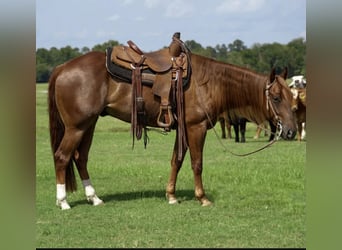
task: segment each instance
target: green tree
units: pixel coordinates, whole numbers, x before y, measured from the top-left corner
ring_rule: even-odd
[[[54,64],[53,63],[52,56],[49,50],[48,50],[44,48],[41,48],[36,50],[36,82],[47,82],[49,78],[49,74],[50,75]]]
[[[68,61],[76,57],[81,55],[82,54],[79,50],[78,48],[73,48],[69,46],[67,46],[60,49],[60,59],[63,61],[59,63]]]
[[[188,40],[184,42],[187,47],[192,51],[192,53],[198,54],[202,54],[204,49],[203,49],[202,45],[193,40]]]
[[[220,61],[224,61],[223,62],[227,61],[227,53],[228,49],[226,45],[224,44],[219,45],[219,44],[215,47],[217,55],[216,59]]]
[[[207,46],[203,51],[202,55],[210,58],[216,59],[217,57],[217,52],[213,47],[209,46]]]
[[[92,49],[92,51],[96,51],[105,52],[105,50],[109,47],[111,47],[120,45],[121,44],[117,41],[113,40],[109,40],[109,41],[102,44],[95,45]]]
[[[87,54],[86,53],[90,52],[90,49],[87,47],[83,47],[81,50],[82,55],[83,54]]]
[[[41,63],[36,65],[36,82],[42,83],[43,82],[47,82],[50,76],[52,69],[53,68],[45,63]]]
[[[228,62],[235,65],[246,67],[248,67],[244,61],[244,54],[247,54],[243,52],[248,48],[245,46],[243,41],[239,39],[235,39],[233,43],[228,44],[227,62]]]
[[[237,51],[237,52],[242,51],[248,48],[245,46],[243,41],[239,39],[237,39],[233,41],[233,43],[228,44],[228,49],[230,52]]]
[[[306,43],[303,38],[299,38],[293,40],[287,44],[290,62],[291,70],[291,75],[305,75],[306,71],[306,63],[305,59],[306,55]]]

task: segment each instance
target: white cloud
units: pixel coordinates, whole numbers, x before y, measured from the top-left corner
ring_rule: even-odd
[[[68,33],[64,31],[56,31],[58,32],[53,32],[53,35],[52,35],[55,39],[59,40],[66,39],[68,37]]]
[[[115,21],[121,18],[120,17],[118,14],[115,14],[111,16],[107,19],[110,21]]]
[[[194,9],[193,5],[188,2],[190,1],[174,0],[169,2],[166,8],[165,16],[167,17],[176,18],[183,17],[187,15],[190,15],[194,10]]]
[[[141,21],[145,21],[145,17],[139,16],[134,19],[139,22]]]
[[[306,31],[305,30],[303,31],[298,35],[303,38],[304,38],[305,41],[306,39]]]
[[[131,5],[129,4],[133,3],[133,0],[123,0],[123,5]]]
[[[96,33],[96,37],[101,38],[115,37],[117,34],[115,32],[111,32],[103,30],[98,30]]]
[[[229,1],[225,1],[220,4],[215,10],[219,13],[236,13],[249,12],[253,12],[259,10],[264,5],[265,1],[266,0],[233,0]]]
[[[154,8],[158,6],[161,2],[160,0],[145,0],[144,2],[144,6],[146,6],[148,8]]]
[[[82,39],[87,37],[88,33],[86,29],[83,29],[75,33],[75,37],[79,39]]]

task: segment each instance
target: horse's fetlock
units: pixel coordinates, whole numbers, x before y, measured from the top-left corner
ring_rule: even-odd
[[[203,190],[195,190],[195,197],[199,200],[200,200],[204,197],[204,193]]]
[[[87,197],[90,197],[95,195],[95,190],[92,186],[88,185],[90,186],[86,186],[85,189],[85,193]]]

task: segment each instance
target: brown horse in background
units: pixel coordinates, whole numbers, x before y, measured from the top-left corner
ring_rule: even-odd
[[[175,192],[177,176],[188,148],[190,152],[191,166],[194,174],[195,196],[203,206],[212,204],[205,195],[202,181],[203,157],[203,151],[207,130],[213,127],[217,121],[219,114],[227,110],[234,109],[236,113],[258,124],[270,119],[281,131],[281,137],[289,141],[296,136],[296,127],[294,115],[291,109],[291,102],[292,94],[285,81],[287,71],[280,75],[276,75],[274,69],[269,76],[256,73],[248,69],[217,61],[191,53],[192,75],[188,86],[184,91],[184,111],[187,146],[183,150],[181,159],[178,158],[178,136],[176,136],[171,163],[171,172],[166,188],[166,196],[170,204],[177,203]],[[111,77],[105,68],[106,54],[101,52],[90,52],[56,67],[49,81],[48,97],[49,111],[50,134],[55,166],[57,195],[57,205],[63,209],[71,208],[66,199],[66,191],[76,191],[75,175],[73,169],[73,162],[75,163],[88,199],[96,206],[104,202],[96,196],[95,190],[91,183],[87,168],[88,155],[92,142],[95,125],[100,115],[110,115],[127,122],[131,122],[132,90],[132,85]],[[143,86],[142,92],[145,103],[146,126],[156,127],[160,104],[149,86]]]
[[[245,135],[247,122],[249,122],[246,118],[238,117],[234,120],[233,120],[228,116],[227,112],[225,112],[218,117],[221,129],[221,138],[223,139],[227,139],[226,130],[227,128],[228,138],[230,139],[232,138],[231,129],[232,125],[233,126],[235,137],[235,142],[242,142],[242,143],[246,142]],[[272,122],[265,121],[261,124],[257,125],[256,133],[254,137],[252,138],[257,139],[260,137],[260,134],[263,129],[264,131],[265,136],[267,136],[269,132],[268,127],[267,129],[269,123],[270,127],[271,127],[270,132],[269,142],[275,139],[275,136],[277,127],[275,126],[274,126]],[[241,140],[239,134],[239,132],[241,135]]]

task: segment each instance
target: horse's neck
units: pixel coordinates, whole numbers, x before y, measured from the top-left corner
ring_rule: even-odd
[[[198,86],[207,85],[205,93],[209,101],[211,101],[210,106],[213,106],[217,113],[227,111],[233,111],[237,114],[256,122],[261,122],[266,119],[264,110],[265,102],[265,97],[264,90],[266,86],[267,77],[264,75],[258,74],[247,69],[229,64],[215,61],[201,56],[193,57],[193,71],[198,72],[197,77]]]

